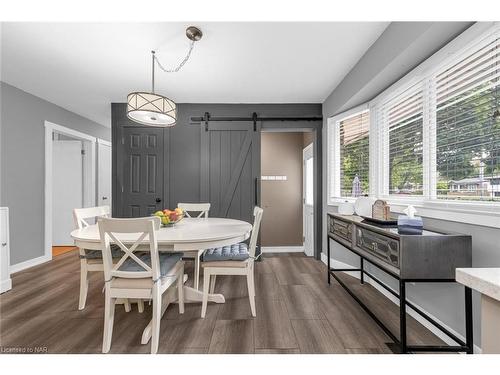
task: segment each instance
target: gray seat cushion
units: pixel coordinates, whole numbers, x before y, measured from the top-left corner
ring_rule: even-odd
[[[85,254],[84,258],[89,259],[102,259],[102,251],[98,250],[96,250],[84,249],[85,253]],[[124,254],[124,253],[120,248],[118,245],[111,244],[111,250],[112,258],[121,258]]]
[[[184,253],[175,252],[177,253],[161,252],[159,255],[160,269],[160,273],[161,277],[167,276],[170,272],[181,259]],[[134,260],[129,257],[125,261],[119,268],[118,270],[122,271],[133,272],[142,272],[146,270]],[[146,264],[151,267],[151,257],[149,252],[139,252],[134,254]]]
[[[218,261],[241,261],[245,260],[249,258],[248,245],[242,242],[233,245],[216,248],[206,249],[203,255],[203,262]]]

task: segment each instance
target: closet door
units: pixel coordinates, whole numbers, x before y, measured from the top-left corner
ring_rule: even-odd
[[[164,148],[164,130],[160,128],[132,127],[123,127],[118,152],[122,154],[117,157],[121,160],[121,171],[118,171],[118,178],[121,188],[119,192],[120,200],[120,217],[140,217],[149,216],[156,211],[163,208],[163,200]]]
[[[210,216],[232,218],[253,222],[253,207],[260,203],[259,191],[260,181],[260,122],[254,127],[254,122],[218,122],[210,121],[207,129],[202,126],[201,131],[201,161],[200,192],[201,202],[211,202]]]

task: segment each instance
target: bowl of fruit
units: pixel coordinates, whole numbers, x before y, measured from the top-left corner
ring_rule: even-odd
[[[172,226],[181,221],[184,216],[184,211],[180,208],[176,208],[175,210],[171,210],[167,209],[161,210],[155,212],[154,215],[160,217],[161,221],[161,224],[163,227]]]

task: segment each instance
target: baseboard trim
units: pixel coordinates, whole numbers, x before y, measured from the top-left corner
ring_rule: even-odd
[[[261,247],[262,254],[263,253],[287,253],[304,252],[304,247],[302,246],[272,246],[268,247]]]
[[[449,345],[457,345],[454,341],[425,319],[412,309],[408,308],[407,310],[408,314],[439,338]],[[400,305],[398,299],[378,284],[370,279],[369,276],[365,275],[364,281],[372,286],[392,302],[398,306]],[[455,335],[462,340],[465,341],[465,337],[450,327],[433,315],[417,304],[412,303],[418,308]],[[330,258],[330,265],[335,268],[354,268],[350,265]],[[354,272],[344,272],[358,279],[360,278],[360,274],[359,270]],[[483,351],[479,346],[474,344],[474,354],[479,354]],[[321,261],[325,264],[327,264],[327,256],[323,253],[321,253]]]
[[[51,260],[51,256],[43,255],[42,256],[18,263],[10,266],[10,272],[11,274],[22,271],[29,268],[36,266],[49,261]]]
[[[11,288],[12,290],[12,281],[9,277],[9,279],[3,280],[1,281],[0,286],[0,294],[9,291]]]

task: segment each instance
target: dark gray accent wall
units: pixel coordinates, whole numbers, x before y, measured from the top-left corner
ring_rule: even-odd
[[[329,117],[371,100],[441,48],[472,25],[470,22],[393,22],[373,45],[345,78],[323,103],[323,116],[324,152],[323,156],[326,161],[326,124]],[[407,286],[407,296],[412,301],[453,329],[463,335],[465,334],[464,315],[464,302],[463,287],[456,285],[417,284]],[[499,229],[435,219],[425,218],[424,224],[435,228],[472,235],[473,257],[473,267],[500,267]],[[479,294],[473,293],[474,313],[474,343],[479,346],[481,341],[480,322],[480,309]],[[351,265],[357,265],[358,259],[346,250],[336,247],[333,257],[338,260]],[[325,165],[323,172],[324,202],[324,213],[336,211],[336,207],[326,205],[327,174]],[[397,284],[372,268],[373,274],[384,280],[397,289]],[[323,248],[326,255],[326,226],[323,225]]]
[[[44,254],[44,172],[45,132],[44,121],[49,121],[109,141],[111,134],[110,129],[42,99],[3,82],[0,82],[1,98],[1,178],[1,188],[0,205],[9,207],[10,211],[11,264],[15,264],[39,257]]]
[[[260,116],[276,117],[280,116],[293,117],[321,116],[321,104],[191,104],[179,103],[178,108],[178,120],[176,126],[167,130],[168,140],[168,181],[164,194],[164,206],[175,207],[178,202],[200,202],[200,166],[201,156],[200,130],[201,124],[190,124],[190,118],[202,116],[206,112],[210,112],[211,116],[226,117],[235,116],[250,117],[254,111]],[[126,103],[112,103],[112,123],[113,143],[117,141],[117,128],[124,126],[138,126],[126,117]],[[113,168],[116,168],[116,156],[113,152]],[[278,126],[287,127],[290,123],[280,122]],[[112,176],[116,175],[115,169]],[[117,189],[114,184],[113,189]]]

